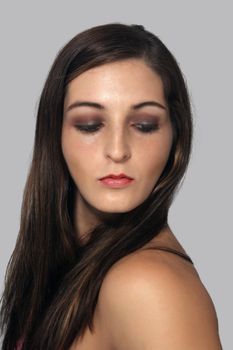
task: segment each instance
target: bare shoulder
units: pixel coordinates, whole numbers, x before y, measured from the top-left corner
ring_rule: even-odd
[[[173,258],[157,252],[147,251],[140,251],[123,258],[114,265],[107,274],[102,284],[98,301],[100,313],[101,323],[110,337],[116,350],[158,349],[187,350],[222,350],[218,332],[218,323],[215,308],[210,296],[193,267],[189,262]]]

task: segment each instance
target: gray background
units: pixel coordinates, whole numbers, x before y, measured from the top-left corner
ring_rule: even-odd
[[[194,144],[191,162],[182,187],[170,211],[169,222],[175,234],[193,260],[202,280],[213,300],[218,316],[222,344],[224,349],[231,350],[232,301],[233,289],[230,268],[232,264],[232,227],[230,223],[232,210],[232,144],[232,61],[232,22],[230,1],[201,1],[197,2],[181,1],[142,1],[138,3],[126,0],[122,2],[100,1],[68,1],[64,2],[52,1],[37,2],[29,1],[1,2],[0,18],[1,52],[0,79],[1,107],[0,148],[1,156],[0,207],[1,211],[0,260],[0,285],[3,290],[3,280],[7,262],[14,247],[19,227],[20,212],[23,190],[32,153],[36,112],[40,93],[48,71],[59,49],[77,33],[91,26],[117,21],[128,24],[142,24],[149,30],[158,35],[176,57],[186,78],[191,94],[195,125]]]

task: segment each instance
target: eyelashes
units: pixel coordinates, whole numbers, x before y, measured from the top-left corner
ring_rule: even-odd
[[[75,125],[76,128],[82,132],[87,133],[93,133],[99,130],[101,126],[101,124],[91,124],[87,125],[81,124],[83,125]]]
[[[103,125],[102,123],[97,123],[99,124],[76,124],[75,127],[77,129],[83,133],[90,134],[91,134],[95,133],[101,129]],[[152,133],[159,129],[159,127],[158,123],[137,123],[133,126],[141,133]]]
[[[159,129],[159,127],[158,123],[154,124],[156,123],[150,124],[152,123],[138,123],[136,124],[135,124],[138,130],[143,133],[150,133],[154,132]]]

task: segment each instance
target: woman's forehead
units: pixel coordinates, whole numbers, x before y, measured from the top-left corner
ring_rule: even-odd
[[[97,100],[100,102],[107,104],[112,102],[117,103],[121,103],[124,101],[131,104],[139,103],[142,100],[155,99],[164,104],[163,84],[159,75],[146,65],[144,61],[134,59],[110,63],[92,68],[82,73],[71,81],[68,86],[65,98],[66,105],[70,104],[79,99]]]

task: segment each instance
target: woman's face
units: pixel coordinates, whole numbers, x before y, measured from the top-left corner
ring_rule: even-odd
[[[172,144],[172,129],[167,106],[163,91],[163,85],[159,76],[140,59],[130,59],[102,65],[84,72],[69,83],[64,103],[64,110],[62,132],[62,151],[70,173],[77,188],[77,202],[80,209],[84,212],[93,208],[106,213],[120,213],[130,211],[142,203],[151,193],[166,164]],[[119,174],[122,173],[134,179],[130,183],[117,187],[112,187],[102,183],[99,179],[110,174]],[[89,103],[96,103],[92,107]],[[81,102],[86,104],[77,105]]]

